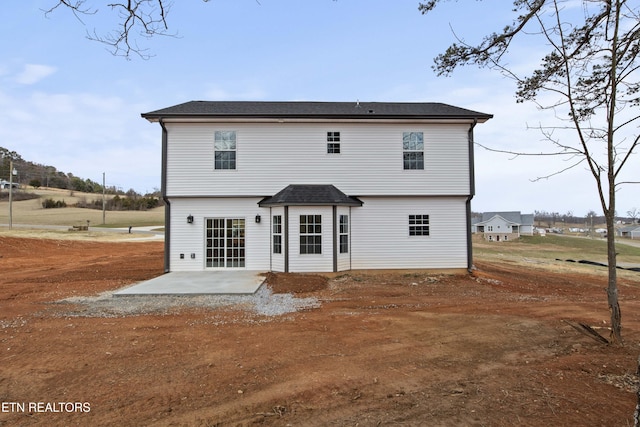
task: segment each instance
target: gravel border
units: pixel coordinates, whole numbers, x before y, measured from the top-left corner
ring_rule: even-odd
[[[54,304],[69,305],[69,309],[57,315],[63,317],[122,317],[149,314],[170,314],[185,308],[207,308],[211,309],[230,308],[245,310],[256,315],[273,317],[303,310],[316,308],[320,306],[318,299],[313,297],[297,298],[291,294],[274,294],[268,286],[263,285],[252,295],[204,295],[164,296],[160,295],[142,296],[113,296],[114,291],[107,291],[94,296],[81,296],[68,298],[54,302]]]

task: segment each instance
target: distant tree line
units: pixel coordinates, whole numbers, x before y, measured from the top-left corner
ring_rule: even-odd
[[[99,183],[89,179],[85,179],[75,176],[71,173],[66,173],[58,170],[53,166],[44,165],[24,160],[17,152],[0,147],[0,179],[4,179],[9,180],[10,170],[10,163],[12,160],[14,168],[18,171],[17,175],[13,177],[13,181],[23,185],[29,185],[35,188],[42,187],[64,189],[72,191],[91,193],[103,193],[103,186]],[[125,196],[136,199],[142,196],[132,189],[126,192],[114,186],[108,186],[104,188],[105,194]],[[159,196],[159,190],[154,190],[154,192],[143,196],[146,197]]]
[[[105,210],[114,211],[136,210],[145,211],[162,205],[160,198],[152,195],[142,196],[129,192],[123,196],[117,195],[105,199],[104,206]],[[82,198],[76,203],[76,207],[103,210],[103,199],[95,199],[91,201]]]

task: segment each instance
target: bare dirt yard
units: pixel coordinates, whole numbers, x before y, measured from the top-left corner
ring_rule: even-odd
[[[161,300],[162,308],[147,301],[134,301],[138,308],[128,311],[91,307],[92,298],[162,273],[162,242],[97,242],[0,237],[0,426],[248,426],[624,426],[633,425],[637,359],[640,352],[640,279],[620,279],[624,347],[604,346],[573,328],[567,321],[586,323],[607,336],[606,278],[589,272],[598,267],[562,272],[494,260],[477,259],[477,270],[471,275],[437,275],[420,272],[351,272],[330,278],[310,275],[269,274],[266,285],[274,294],[317,303],[278,315],[258,313],[246,301],[222,306],[191,305],[186,297]],[[133,303],[115,297],[122,306]]]

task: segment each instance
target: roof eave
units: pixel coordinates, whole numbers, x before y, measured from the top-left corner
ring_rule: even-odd
[[[429,122],[434,123],[438,122],[471,123],[476,122],[482,124],[494,116],[408,116],[386,115],[355,115],[351,116],[343,115],[264,115],[257,116],[247,115],[214,115],[180,114],[143,114],[140,116],[153,123],[161,121],[190,122],[262,122],[266,123],[305,122],[373,122],[402,123]]]

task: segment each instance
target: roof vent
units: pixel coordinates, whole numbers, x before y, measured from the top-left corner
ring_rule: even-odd
[[[369,115],[370,114],[374,113],[374,110],[370,109],[368,111]]]

